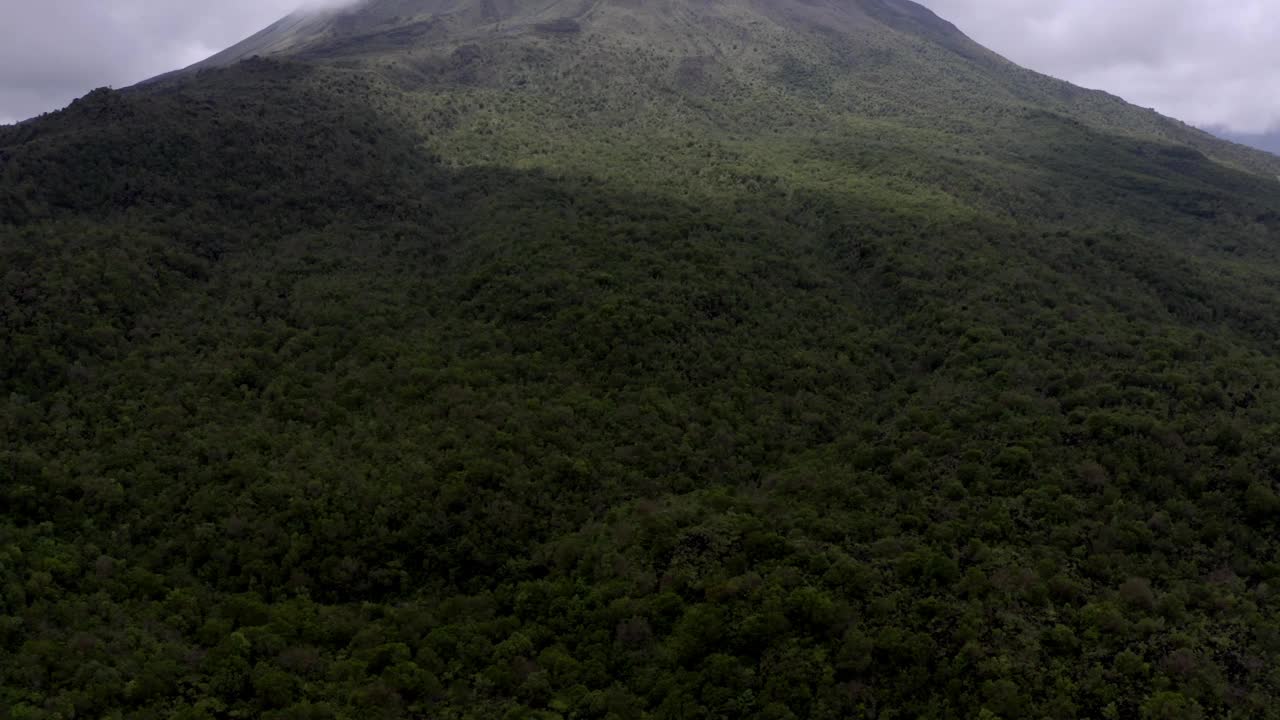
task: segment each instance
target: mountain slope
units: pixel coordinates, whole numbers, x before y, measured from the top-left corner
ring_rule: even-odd
[[[966,118],[981,125],[1031,107],[1065,115],[1099,130],[1187,145],[1221,161],[1270,176],[1280,171],[1280,160],[1218,140],[1211,135],[1097,91],[1087,91],[1017,67],[980,46],[922,6],[908,0],[781,2],[774,0],[636,3],[607,0],[568,2],[498,3],[487,1],[368,0],[348,9],[301,13],[194,67],[214,67],[255,55],[284,55],[344,63],[386,64],[398,70],[399,83],[482,82],[523,90],[549,72],[590,74],[583,66],[597,70],[586,93],[596,98],[609,92],[603,79],[632,74],[649,87],[631,88],[630,109],[665,100],[672,91],[702,96],[712,89],[723,113],[744,113],[777,122],[779,107],[760,113],[759,102],[784,102],[827,123],[842,120],[842,110],[855,117],[879,116],[943,126],[967,135]],[[618,55],[619,49],[648,53],[650,65],[637,67],[633,59]],[[570,88],[556,81],[548,89],[554,96]]]
[[[1216,143],[1159,117],[1012,67],[910,2],[607,2],[579,5],[398,1],[290,21],[271,32],[270,56],[168,77],[129,91],[97,91],[62,112],[0,132],[0,705],[15,717],[513,718],[1268,717],[1280,697],[1279,463],[1280,189],[1265,157]]]

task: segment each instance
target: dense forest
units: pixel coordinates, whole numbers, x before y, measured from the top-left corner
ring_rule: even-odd
[[[937,27],[895,24],[874,37],[915,50],[918,68],[891,60],[852,80],[807,56],[748,78],[697,74],[657,41],[650,60],[629,54],[634,38],[540,25],[528,48],[507,37],[476,48],[480,70],[414,58],[414,76],[392,61],[404,31],[358,57],[348,44],[194,72],[125,91],[97,90],[63,111],[0,132],[0,718],[388,718],[594,720],[921,718],[1280,718],[1280,193],[1273,161],[1010,69]],[[1011,102],[927,84],[915,106],[908,91],[923,71],[1005,86]],[[635,70],[612,86],[555,79],[578,57],[546,50],[568,43],[598,53],[583,74]],[[882,113],[839,104],[838,82],[881,83]],[[536,51],[554,71],[521,84],[505,73]],[[762,115],[726,111],[764,104],[772,92],[795,100]],[[864,0],[876,13],[905,4]]]

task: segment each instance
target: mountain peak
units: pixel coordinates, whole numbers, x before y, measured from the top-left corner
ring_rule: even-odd
[[[933,128],[946,127],[964,134],[972,126],[996,127],[1026,113],[1047,113],[1101,132],[1185,145],[1219,161],[1273,178],[1280,169],[1280,160],[1236,146],[1102,92],[1090,91],[1020,68],[970,39],[952,24],[912,0],[500,0],[364,0],[354,5],[294,13],[190,69],[222,67],[256,56],[371,70],[405,91],[464,86],[520,91],[525,98],[538,97],[554,113],[569,107],[609,107],[609,124],[652,114],[652,107],[669,104],[673,93],[696,104],[690,111],[708,116],[705,122],[750,133],[787,131],[800,123],[813,130],[890,117]],[[999,153],[1004,140],[994,136],[978,140]],[[627,91],[603,90],[629,77]]]
[[[951,24],[911,0],[809,0],[579,0],[575,2],[518,2],[511,0],[364,0],[356,4],[337,8],[304,10],[289,15],[247,39],[193,67],[203,68],[227,65],[255,55],[327,57],[422,51],[488,38],[596,36],[639,35],[658,48],[674,45],[687,46],[689,37],[734,36],[740,42],[766,42],[779,32],[848,35],[890,30],[933,42],[972,58],[990,55]]]

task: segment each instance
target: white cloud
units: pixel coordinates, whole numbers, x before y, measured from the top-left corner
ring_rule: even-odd
[[[92,89],[104,86],[123,87],[197,62],[241,40],[287,14],[302,8],[329,8],[356,3],[361,0],[0,0],[4,5],[0,27],[0,115],[25,118],[61,107]]]
[[[1280,23],[1275,22],[1276,6],[1272,0],[1092,0],[922,0],[937,13],[955,23],[971,37],[1017,63],[1084,86],[1107,90],[1128,100],[1201,126],[1223,126],[1248,133],[1280,128],[1280,93],[1273,93],[1275,68],[1280,67]]]
[[[98,86],[126,86],[194,62],[249,35],[297,7],[299,0],[73,0],[6,0],[0,31],[0,115],[27,117],[58,108]]]

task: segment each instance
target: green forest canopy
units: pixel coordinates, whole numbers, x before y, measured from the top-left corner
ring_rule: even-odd
[[[992,718],[1269,718],[1280,696],[1278,309],[1277,183],[1154,133],[1107,131],[1084,115],[1029,105],[964,116],[851,113],[832,126],[785,110],[723,126],[703,89],[688,89],[666,111],[691,115],[610,122],[652,90],[505,90],[451,76],[407,82],[397,69],[260,59],[124,92],[97,91],[61,113],[0,131],[0,693],[11,718]],[[822,90],[801,67],[786,65],[766,86],[801,95]]]

